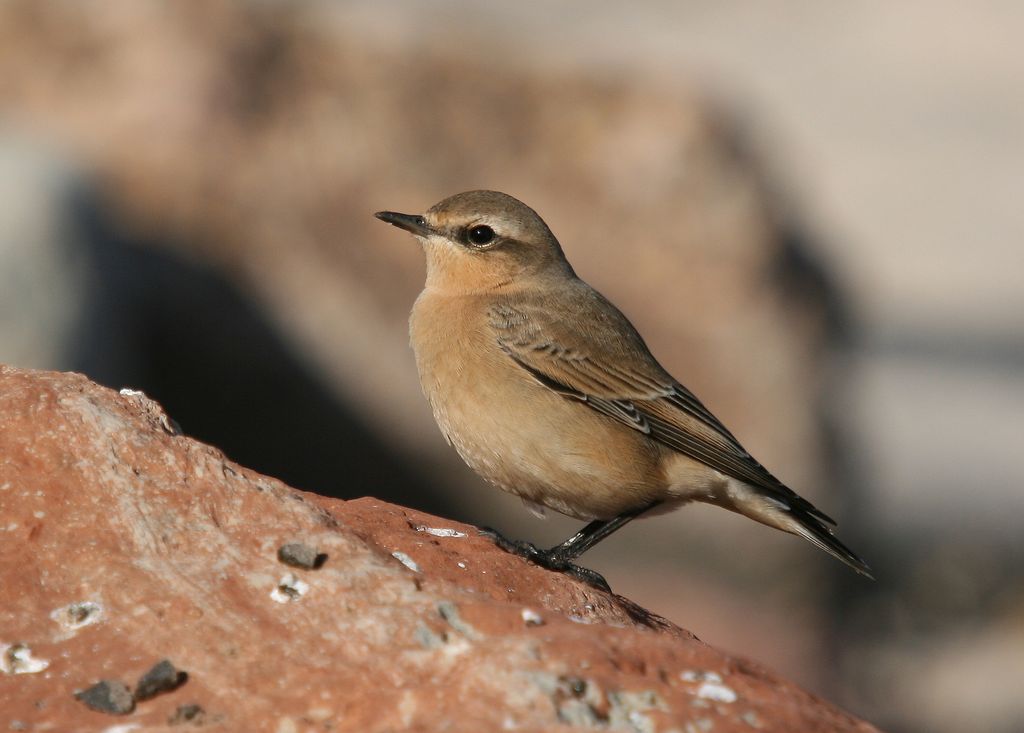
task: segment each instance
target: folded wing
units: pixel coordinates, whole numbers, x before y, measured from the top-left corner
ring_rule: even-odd
[[[724,426],[691,392],[672,378],[650,354],[641,337],[625,317],[605,301],[596,308],[587,308],[587,318],[575,318],[573,312],[553,312],[530,304],[508,303],[491,307],[489,321],[498,344],[507,355],[543,385],[651,437],[667,447],[699,461],[723,474],[755,486],[793,510],[835,525],[833,520],[787,487],[756,461]],[[585,296],[604,300],[594,290]]]

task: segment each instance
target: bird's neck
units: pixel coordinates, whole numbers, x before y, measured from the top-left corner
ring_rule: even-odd
[[[427,257],[426,289],[449,296],[472,295],[494,292],[516,291],[531,284],[555,278],[575,277],[569,263],[563,260],[559,263],[546,262],[542,268],[533,268],[518,266],[496,267],[494,261],[488,261],[483,257],[475,259],[462,255],[457,259],[436,255]]]

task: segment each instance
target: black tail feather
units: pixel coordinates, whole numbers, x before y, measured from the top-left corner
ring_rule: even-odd
[[[832,530],[820,521],[816,512],[813,514],[802,508],[793,508],[790,513],[799,525],[794,531],[821,549],[827,552],[860,574],[874,580],[874,578],[867,563],[846,546],[833,534]]]

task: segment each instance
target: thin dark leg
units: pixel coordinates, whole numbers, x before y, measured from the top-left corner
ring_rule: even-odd
[[[483,529],[482,533],[491,537],[500,548],[506,551],[523,557],[529,561],[548,569],[564,573],[609,593],[611,588],[599,573],[571,563],[575,559],[601,541],[634,519],[656,506],[659,502],[654,502],[639,509],[626,512],[609,520],[595,520],[564,542],[548,550],[541,550],[531,543],[505,538],[495,531],[487,528]]]
[[[660,502],[656,502],[637,509],[626,512],[617,516],[610,520],[596,520],[590,523],[576,534],[560,544],[548,550],[548,554],[555,556],[567,562],[575,559],[607,537],[634,519],[656,506]]]

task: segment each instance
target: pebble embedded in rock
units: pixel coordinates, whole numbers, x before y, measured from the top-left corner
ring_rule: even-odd
[[[31,649],[27,644],[21,643],[10,644],[0,644],[0,672],[8,674],[31,674],[45,671],[49,666],[49,661],[34,657]]]
[[[187,673],[179,670],[168,660],[164,659],[155,665],[141,677],[135,689],[134,699],[139,702],[150,699],[162,693],[173,691],[185,683],[188,677]]]
[[[180,725],[189,723],[198,726],[203,725],[206,721],[206,714],[204,709],[198,704],[187,704],[178,706],[174,713],[168,719],[168,726]]]
[[[328,557],[325,553],[318,553],[316,549],[302,543],[288,543],[280,547],[277,554],[279,561],[290,566],[306,569],[317,569],[321,567]]]
[[[88,707],[96,711],[113,715],[124,715],[132,712],[135,707],[135,701],[127,685],[117,680],[103,680],[81,692],[76,693],[75,697]]]
[[[309,590],[310,586],[292,573],[281,578],[276,587],[271,591],[270,595],[273,600],[279,603],[288,603],[297,601],[305,595]]]

